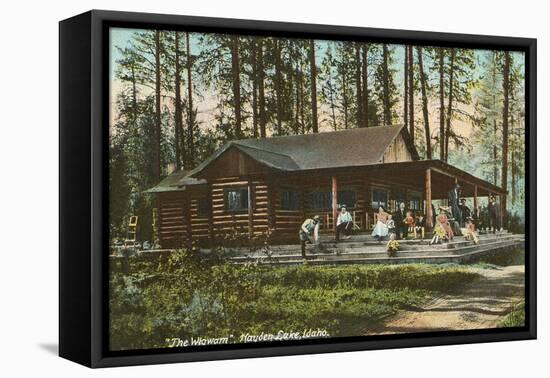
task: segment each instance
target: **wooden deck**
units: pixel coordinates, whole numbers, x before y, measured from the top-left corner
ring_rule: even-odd
[[[435,245],[429,245],[429,239],[419,240],[400,240],[400,250],[390,257],[386,250],[386,242],[377,242],[369,235],[357,235],[348,240],[337,243],[327,238],[321,239],[320,248],[312,245],[307,245],[307,263],[312,265],[321,264],[378,264],[383,263],[390,264],[413,263],[465,263],[482,257],[516,248],[523,248],[525,238],[523,234],[511,234],[504,231],[495,235],[491,234],[480,235],[480,243],[476,245],[471,241],[466,240],[462,237],[456,237],[452,242]],[[237,263],[255,262],[274,265],[295,265],[304,263],[299,245],[272,246],[268,250],[251,252],[243,250],[236,251],[236,256],[231,259]]]
[[[400,240],[400,250],[393,256],[389,258],[386,248],[386,242],[377,242],[368,234],[358,234],[347,240],[336,243],[329,235],[322,235],[319,246],[307,245],[307,263],[313,265],[320,264],[381,264],[424,263],[465,263],[477,260],[485,256],[496,254],[516,248],[523,248],[525,239],[524,234],[512,234],[505,231],[495,234],[482,234],[478,245],[461,237],[456,237],[452,242],[435,245],[429,245],[429,239],[419,240]],[[241,264],[251,262],[270,265],[296,265],[305,263],[302,258],[299,244],[273,245],[267,249],[252,251],[247,248],[232,249],[232,255],[231,259],[234,263]],[[135,258],[148,259],[169,255],[172,251],[167,249],[136,252]],[[114,260],[122,259],[122,256],[110,256]],[[202,250],[204,254],[213,253],[208,250]]]

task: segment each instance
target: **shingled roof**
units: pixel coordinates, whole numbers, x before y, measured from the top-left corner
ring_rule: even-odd
[[[227,143],[194,169],[190,171],[181,171],[175,172],[165,178],[156,186],[145,192],[152,193],[182,191],[189,186],[206,184],[206,180],[196,178],[201,171],[231,148],[236,148],[253,159],[268,167],[282,171],[295,171],[372,165],[381,163],[382,158],[387,149],[398,135],[402,135],[414,160],[418,160],[418,154],[405,127],[400,125],[397,126],[383,126],[364,128],[358,128],[332,132],[253,139],[234,140]]]
[[[414,160],[418,160],[418,154],[406,129],[402,126],[384,126],[365,128],[358,128],[333,132],[254,139],[247,139],[231,141],[226,144],[196,168],[190,172],[188,176],[196,176],[211,163],[232,147],[236,148],[262,164],[281,171],[295,171],[346,167],[371,165],[380,163],[386,150],[399,134],[403,136]]]

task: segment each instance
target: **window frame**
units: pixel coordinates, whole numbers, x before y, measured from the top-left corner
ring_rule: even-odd
[[[390,193],[389,189],[381,187],[372,187],[371,190],[371,199],[370,204],[372,209],[377,210],[378,210],[380,206],[380,202],[379,200],[377,206],[374,205],[374,197],[375,191],[384,192],[386,193],[385,198],[386,196],[385,202],[383,208],[388,212],[389,198]]]
[[[292,211],[299,211],[301,208],[301,204],[300,191],[294,188],[287,187],[283,187],[279,189],[279,207],[281,210]],[[283,199],[284,195],[284,193],[291,193],[296,196],[295,200],[296,200],[295,208],[292,206],[288,207],[284,206],[285,204]],[[292,200],[289,201],[292,202]]]
[[[253,202],[252,197],[251,188],[248,186],[233,186],[235,187],[224,188],[224,208],[226,212],[235,213],[243,213],[248,212],[251,208],[252,204],[249,202]],[[246,192],[246,203],[247,203],[246,207],[237,209],[231,209],[229,206],[229,200],[228,196],[230,192],[235,192],[233,191]]]

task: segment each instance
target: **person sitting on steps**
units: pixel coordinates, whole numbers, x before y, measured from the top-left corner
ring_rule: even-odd
[[[343,205],[337,219],[336,232],[335,238],[337,242],[340,240],[340,233],[344,233],[343,239],[349,239],[353,226],[353,222],[351,214],[347,211],[346,206]]]

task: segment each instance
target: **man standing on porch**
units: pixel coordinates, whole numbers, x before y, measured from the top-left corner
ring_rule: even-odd
[[[306,244],[308,241],[311,243],[317,244],[318,240],[318,231],[317,229],[320,222],[320,218],[319,215],[315,215],[312,220],[309,218],[305,220],[301,226],[299,233],[300,240],[301,244],[301,250],[302,258],[306,260]]]
[[[396,235],[398,240],[402,238],[407,238],[408,232],[408,227],[405,222],[405,218],[407,217],[407,213],[404,202],[399,202],[399,208],[394,212],[393,216],[396,226]]]
[[[349,213],[344,205],[342,205],[341,210],[338,216],[337,220],[336,233],[335,238],[337,242],[340,240],[340,233],[343,232],[344,234],[344,239],[348,239],[351,237],[350,234],[353,226],[353,222],[351,214]]]

